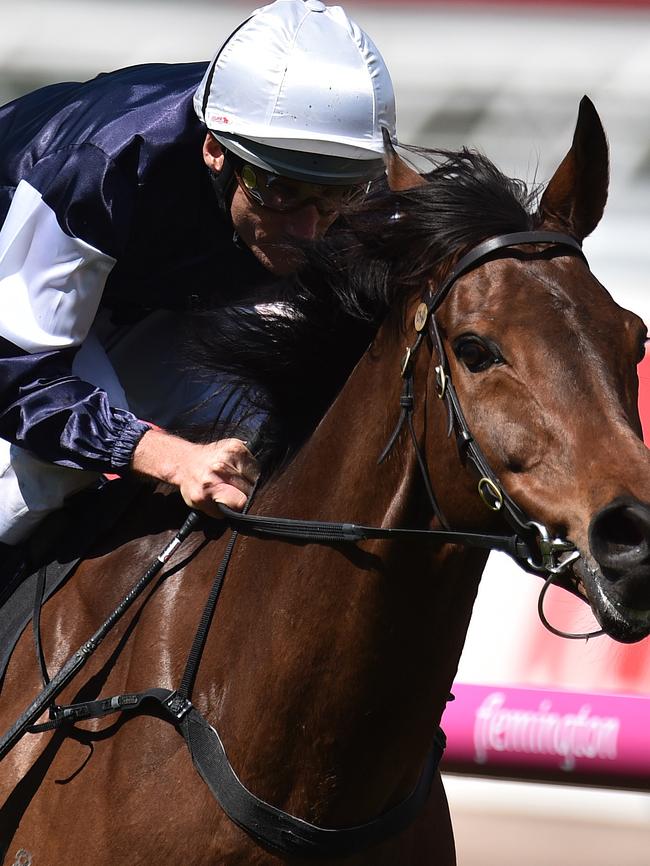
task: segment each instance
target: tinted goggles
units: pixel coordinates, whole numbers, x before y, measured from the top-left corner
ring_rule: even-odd
[[[229,154],[238,184],[251,203],[278,212],[289,212],[313,204],[321,215],[327,216],[336,213],[343,207],[363,197],[368,187],[367,183],[351,185],[324,185],[299,181],[276,174],[253,165]]]

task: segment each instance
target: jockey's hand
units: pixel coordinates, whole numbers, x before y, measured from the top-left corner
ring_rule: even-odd
[[[222,517],[221,512],[216,503],[220,502],[233,509],[241,510],[245,504],[259,473],[257,462],[241,440],[232,438],[206,444],[193,443],[160,430],[151,429],[145,433],[136,447],[132,460],[132,469],[136,472],[173,484],[178,487],[186,503],[191,507],[202,511],[214,517]]]

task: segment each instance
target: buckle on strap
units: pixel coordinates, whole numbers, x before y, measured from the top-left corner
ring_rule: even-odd
[[[188,699],[181,696],[175,691],[166,699],[162,703],[166,710],[178,721],[182,720],[185,715],[192,709],[193,705]]]
[[[483,476],[478,483],[478,491],[481,499],[488,508],[493,511],[500,511],[504,503],[503,493],[497,484],[489,477]]]
[[[434,368],[436,384],[436,392],[439,399],[444,399],[446,392],[448,379],[443,366],[442,365],[438,365]]]
[[[565,539],[557,538],[551,538],[547,527],[535,521],[529,521],[527,525],[536,535],[535,541],[539,558],[536,562],[532,554],[526,558],[527,564],[535,571],[553,574],[560,574],[573,562],[580,557],[580,553],[573,543]]]
[[[411,364],[413,356],[413,347],[407,347],[405,351],[404,357],[402,361],[400,372],[402,378],[406,377],[410,372]]]

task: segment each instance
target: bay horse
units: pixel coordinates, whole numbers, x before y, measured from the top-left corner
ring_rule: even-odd
[[[587,600],[604,631],[620,641],[638,641],[650,633],[650,462],[639,432],[636,368],[647,334],[639,318],[618,306],[589,270],[578,246],[600,221],[607,195],[608,157],[605,135],[594,107],[582,100],[572,146],[535,207],[525,187],[501,175],[488,159],[467,151],[451,154],[423,177],[389,152],[387,190],[372,196],[351,219],[357,240],[331,264],[341,283],[348,279],[387,304],[386,319],[311,436],[256,493],[251,510],[255,515],[421,529],[448,527],[481,535],[502,530],[506,503],[540,539],[541,564]],[[404,536],[320,543],[243,534],[234,545],[194,682],[192,704],[219,734],[230,762],[244,786],[268,804],[320,828],[365,826],[408,800],[423,774],[454,678],[487,551],[458,541]],[[287,853],[261,842],[228,818],[196,772],[178,729],[159,713],[137,712],[23,736],[0,764],[0,850],[4,864],[111,866],[116,863],[209,866],[267,866],[313,862],[306,852]],[[66,704],[155,687],[176,689],[196,625],[229,537],[221,523],[206,521],[172,557],[162,578],[138,601],[59,697]],[[44,654],[51,670],[57,670],[102,621],[185,518],[177,494],[146,490],[42,611]],[[409,824],[366,847],[316,860],[358,866],[449,866],[455,862],[452,828],[441,779],[436,773]],[[0,702],[0,730],[8,729],[40,686],[29,635],[24,633],[10,661]],[[475,446],[486,466],[477,493]],[[321,365],[336,363],[336,341]]]

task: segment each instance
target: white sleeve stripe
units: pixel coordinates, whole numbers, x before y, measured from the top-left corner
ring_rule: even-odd
[[[80,239],[68,236],[58,224],[55,213],[43,200],[39,192],[23,179],[17,187],[11,206],[0,232],[0,334],[15,345],[31,353],[81,345],[91,327],[109,274],[116,260]]]

